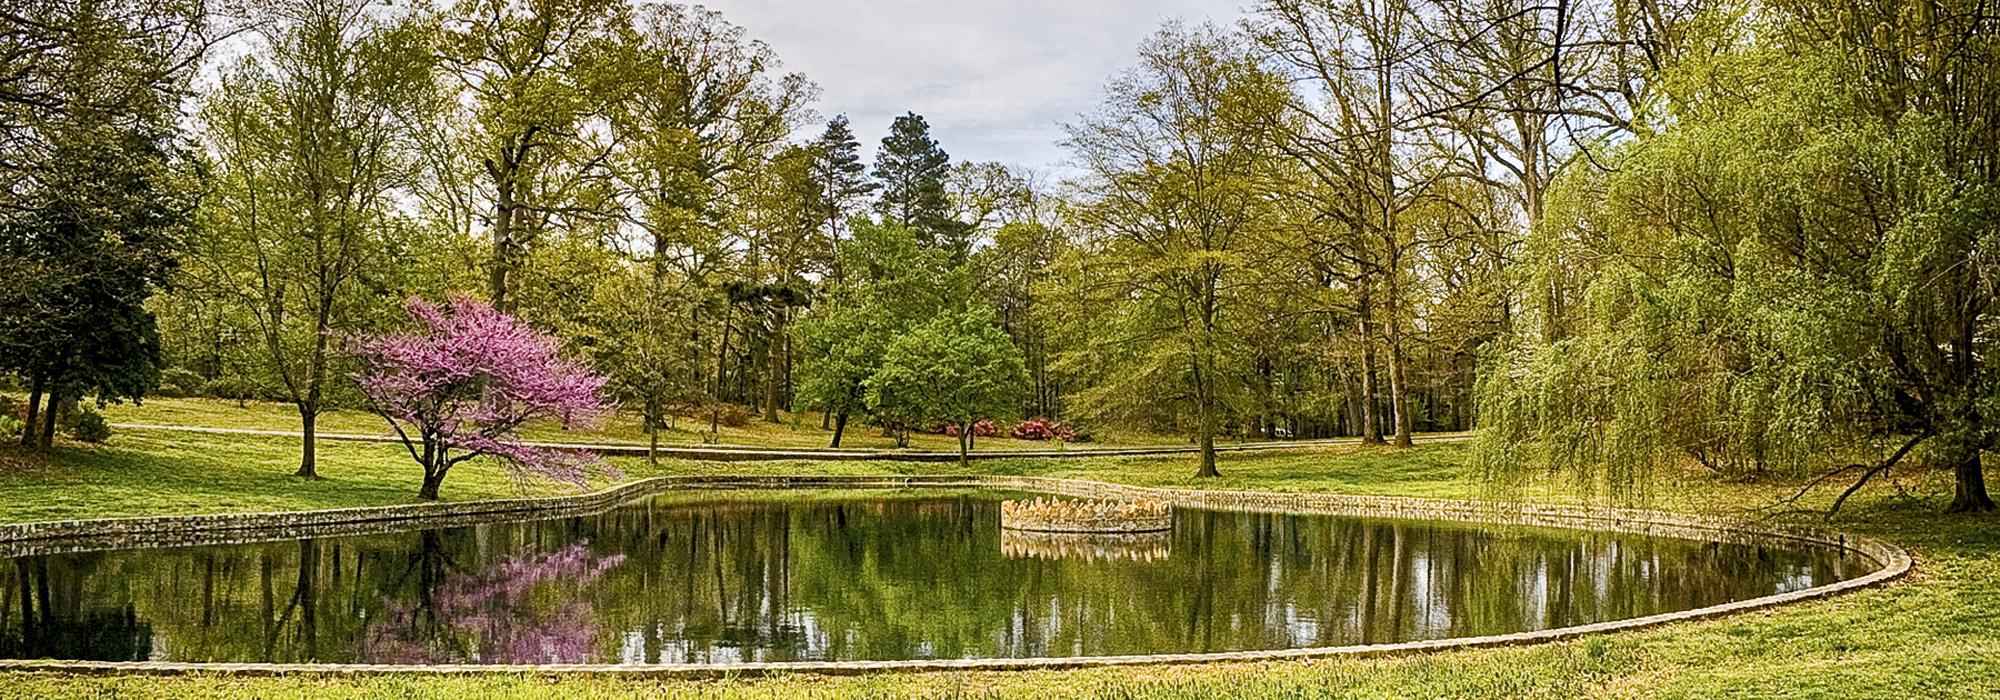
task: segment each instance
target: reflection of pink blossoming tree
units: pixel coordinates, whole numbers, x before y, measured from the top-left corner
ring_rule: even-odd
[[[481,571],[446,576],[435,588],[419,592],[414,602],[390,602],[384,616],[370,625],[362,640],[362,657],[370,663],[502,663],[529,664],[590,662],[599,630],[590,603],[582,595],[582,588],[625,559],[623,555],[598,556],[581,543],[551,553],[521,553]]]
[[[411,298],[405,310],[420,326],[416,331],[359,338],[352,349],[363,368],[355,377],[374,410],[388,420],[412,455],[425,468],[420,497],[434,501],[446,473],[459,462],[484,454],[499,457],[516,468],[517,475],[537,474],[574,483],[583,483],[590,467],[601,464],[593,453],[531,446],[520,441],[515,432],[528,420],[555,419],[568,428],[591,423],[608,409],[598,396],[606,380],[591,373],[584,365],[561,358],[555,340],[479,300],[455,295],[446,306]]]

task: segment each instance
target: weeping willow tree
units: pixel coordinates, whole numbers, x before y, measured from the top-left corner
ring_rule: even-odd
[[[1615,146],[1607,169],[1577,169],[1562,178],[1543,227],[1532,233],[1526,276],[1579,280],[1559,333],[1511,338],[1490,348],[1482,380],[1480,464],[1502,483],[1538,472],[1573,475],[1583,483],[1630,495],[1661,465],[1688,459],[1735,478],[1776,472],[1811,477],[1806,488],[1844,487],[1831,511],[1869,480],[1903,463],[1948,467],[1957,486],[1948,511],[1991,511],[1980,454],[1994,446],[2000,384],[1984,361],[1996,351],[1993,316],[2000,257],[2000,18],[1971,0],[1881,0],[1828,6],[1803,0],[1780,0],[1713,11],[1689,27],[1684,40],[1704,44],[1655,77],[1661,99],[1642,112],[1640,135]]]

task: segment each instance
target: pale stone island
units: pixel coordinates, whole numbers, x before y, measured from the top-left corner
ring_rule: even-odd
[[[1150,499],[1109,501],[1037,498],[1030,500],[1011,500],[1001,503],[1001,525],[1004,529],[1043,532],[1105,533],[1154,532],[1172,529],[1172,515],[1170,507],[1164,502]]]

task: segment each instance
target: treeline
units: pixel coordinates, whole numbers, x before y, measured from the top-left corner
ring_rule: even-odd
[[[37,0],[36,12],[8,17],[6,111],[6,276],[0,299],[0,365],[36,395],[120,400],[158,390],[280,398],[297,406],[308,436],[319,411],[352,398],[340,361],[343,337],[391,323],[401,298],[469,291],[558,335],[611,379],[622,403],[652,427],[819,410],[834,445],[854,420],[892,433],[949,428],[968,441],[989,422],[1044,416],[1090,425],[1180,432],[1205,447],[1222,438],[1350,435],[1407,446],[1414,432],[1482,427],[1481,460],[1497,479],[1553,467],[1592,483],[1639,484],[1648,465],[1688,459],[1734,477],[1828,469],[1858,453],[1882,456],[1837,472],[1872,477],[1913,453],[1956,465],[1962,508],[1985,508],[1978,457],[1995,436],[1982,415],[1996,394],[1981,361],[1990,338],[1995,16],[1969,0],[1898,2],[1263,0],[1236,26],[1166,24],[1066,136],[1073,157],[1060,179],[994,163],[954,162],[914,112],[897,119],[869,162],[846,119],[813,113],[816,88],[715,11],[603,0],[469,0],[386,7],[350,0],[247,0],[219,8],[130,0]]]

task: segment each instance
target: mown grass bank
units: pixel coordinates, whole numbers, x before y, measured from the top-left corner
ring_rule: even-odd
[[[108,421],[124,423],[293,431],[300,429],[299,415],[291,404],[260,401],[235,401],[195,398],[149,398],[142,404],[113,404],[102,409]],[[792,448],[827,448],[832,433],[820,427],[820,413],[784,413],[778,423],[751,416],[738,426],[717,425],[717,440],[720,444]],[[598,441],[640,443],[648,441],[641,422],[636,415],[621,413],[610,416],[591,428],[567,430],[550,421],[532,422],[523,432],[530,439],[553,441]],[[318,429],[325,433],[392,434],[383,419],[362,409],[328,408],[318,419]],[[704,415],[677,417],[671,426],[660,431],[659,438],[663,446],[698,446],[706,443],[710,423]],[[896,448],[895,439],[857,420],[843,434],[842,448]],[[1125,444],[1185,444],[1185,438],[1125,431],[1093,435],[1094,444],[1072,446],[1085,447]],[[1019,440],[1004,436],[976,439],[975,450],[1052,449],[1054,442]],[[955,437],[914,431],[909,437],[909,448],[951,451],[958,449]]]
[[[0,697],[758,697],[1187,698],[1200,697],[2000,697],[2000,517],[1939,515],[1950,481],[1942,474],[1910,474],[1864,491],[1842,516],[1842,527],[1903,543],[1919,557],[1919,571],[1901,583],[1839,598],[1717,620],[1526,648],[1454,652],[1406,658],[1003,673],[899,674],[838,678],[795,676],[692,682],[487,674],[468,677],[275,678],[0,675]],[[288,476],[296,442],[286,439],[124,431],[102,446],[70,446],[49,454],[0,447],[0,522],[127,515],[315,508],[414,501],[416,469],[395,445],[343,443],[323,446],[323,480],[304,481]],[[1407,495],[1496,497],[1465,476],[1463,445],[1439,444],[1403,451],[1349,448],[1308,453],[1225,456],[1223,479],[1198,483],[1212,487]],[[1193,485],[1191,461],[1182,457],[974,463],[975,471],[1081,477],[1153,485]],[[656,471],[632,459],[620,462],[630,476],[694,473],[959,473],[957,465],[900,463],[663,463]],[[1661,483],[1652,506],[1691,511],[1732,510],[1769,502],[1788,485],[1723,483],[1686,473]],[[518,487],[495,466],[473,462],[444,485],[447,499],[518,495]],[[1554,485],[1503,496],[1540,500],[1573,500],[1572,491]]]

